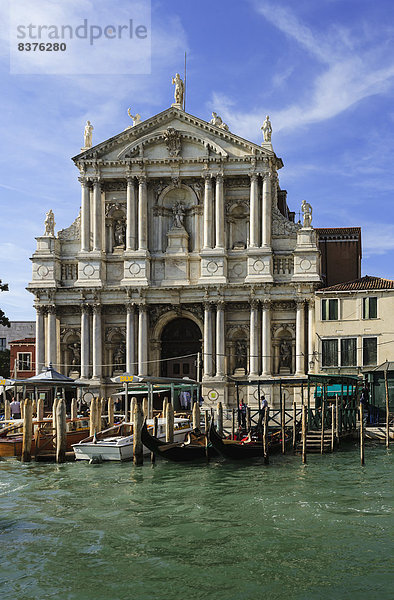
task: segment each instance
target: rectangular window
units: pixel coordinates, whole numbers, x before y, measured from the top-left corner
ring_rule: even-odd
[[[341,366],[357,366],[357,338],[348,338],[341,340]]]
[[[17,369],[20,371],[27,371],[31,370],[31,353],[18,353],[17,358]]]
[[[363,298],[363,319],[373,319],[377,318],[377,297],[366,297],[368,298]]]
[[[338,320],[338,299],[322,299],[322,320]]]
[[[372,338],[363,338],[363,366],[376,365],[377,363],[377,338],[370,337]]]
[[[0,351],[2,351],[6,349],[6,338],[0,338]]]
[[[338,339],[322,339],[322,367],[338,366]]]
[[[173,367],[173,371],[174,375],[179,375],[180,373],[180,363],[174,363]]]

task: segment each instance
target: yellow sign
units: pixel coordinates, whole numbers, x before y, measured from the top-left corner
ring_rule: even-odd
[[[0,379],[0,385],[6,385],[6,380],[4,379]]]
[[[218,399],[218,392],[215,390],[210,390],[208,394],[208,399],[212,401],[214,401]]]
[[[121,383],[132,382],[133,380],[133,376],[120,376],[120,381]]]

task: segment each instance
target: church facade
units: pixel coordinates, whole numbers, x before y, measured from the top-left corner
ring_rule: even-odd
[[[91,146],[91,129],[82,152],[73,158],[81,186],[81,210],[73,224],[55,235],[53,213],[47,213],[45,234],[37,238],[37,249],[32,258],[34,275],[28,289],[35,295],[37,372],[50,362],[63,373],[88,382],[92,392],[107,396],[115,389],[109,378],[121,373],[178,377],[201,377],[204,397],[230,405],[234,403],[234,380],[271,381],[302,378],[308,370],[308,357],[314,353],[314,293],[320,282],[320,257],[309,205],[303,206],[303,223],[296,223],[279,183],[278,171],[284,165],[273,150],[270,131],[265,131],[261,147],[232,133],[216,114],[210,123],[185,112],[179,98],[170,108],[146,120],[133,117],[134,125],[104,142]],[[256,387],[249,388],[249,398],[256,398]],[[263,391],[270,397],[270,385],[266,383]]]

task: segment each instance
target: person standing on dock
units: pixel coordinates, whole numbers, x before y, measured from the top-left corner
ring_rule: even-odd
[[[262,415],[264,417],[265,412],[267,407],[268,407],[268,402],[265,397],[264,393],[263,393],[260,398],[260,402]]]
[[[368,385],[366,382],[364,386],[362,389],[360,397],[360,404],[363,405],[364,425],[366,425],[368,420],[369,408],[369,392]]]
[[[239,405],[240,424],[242,429],[246,429],[246,415],[247,409],[246,405],[243,400],[240,400]]]
[[[10,405],[11,418],[14,419],[21,419],[21,408],[19,400],[14,397],[13,397],[11,402]]]

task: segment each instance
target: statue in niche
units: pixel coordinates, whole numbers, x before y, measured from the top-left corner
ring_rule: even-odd
[[[174,93],[175,104],[178,105],[183,106],[184,92],[184,83],[180,76],[177,72],[175,78],[172,78],[172,84],[175,84],[175,88]]]
[[[137,115],[132,115],[131,112],[131,108],[128,108],[128,114],[131,119],[132,119],[133,123],[132,127],[136,126],[137,125],[141,122],[141,115],[138,113],[135,114]]]
[[[70,351],[71,355],[71,364],[74,368],[74,366],[79,366],[81,361],[81,357],[80,344],[79,344],[75,342],[75,343],[69,345],[68,347]]]
[[[92,146],[92,137],[93,127],[90,122],[91,121],[87,121],[84,131],[84,147],[87,148],[91,148]]]
[[[246,372],[247,360],[247,351],[246,344],[244,340],[237,340],[235,344],[235,369],[240,369],[238,368],[245,369]]]
[[[279,350],[280,358],[279,364],[280,368],[283,367],[283,368],[291,370],[291,358],[292,360],[291,351],[291,347],[288,341],[286,340],[282,340],[280,344]]]
[[[184,205],[180,202],[177,202],[174,206],[172,210],[173,212],[173,227],[181,229],[184,229],[184,225],[185,211]]]
[[[115,247],[125,247],[125,243],[126,229],[124,222],[119,219],[115,221],[114,230],[114,237]]]
[[[114,365],[117,369],[118,368],[125,364],[125,349],[123,345],[119,344],[115,350],[114,353],[113,357]]]
[[[301,205],[301,209],[303,214],[303,228],[307,228],[311,227],[312,219],[312,208],[310,204],[304,200],[303,200]]]
[[[50,210],[46,213],[46,217],[44,223],[45,228],[45,232],[44,235],[47,236],[54,236],[54,231],[55,225],[54,214],[52,210]]]
[[[272,126],[269,117],[269,115],[267,115],[265,120],[261,128],[263,133],[264,141],[267,142],[271,142],[272,130]]]

